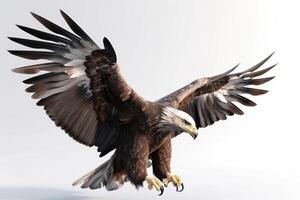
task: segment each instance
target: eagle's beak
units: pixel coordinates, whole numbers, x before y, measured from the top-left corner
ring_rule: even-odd
[[[196,139],[198,135],[198,131],[196,127],[191,126],[189,127],[188,127],[187,131],[186,129],[187,133],[188,133],[194,138],[192,139]]]

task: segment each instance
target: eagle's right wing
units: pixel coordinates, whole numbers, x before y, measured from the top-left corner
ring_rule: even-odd
[[[89,36],[67,15],[61,11],[62,15],[75,34],[68,31],[40,16],[32,13],[35,18],[48,29],[57,34],[52,34],[22,26],[17,26],[22,30],[38,38],[47,41],[40,41],[9,37],[13,41],[28,47],[39,49],[45,49],[50,51],[17,51],[13,50],[9,51],[12,54],[21,57],[34,60],[39,59],[44,59],[52,61],[46,63],[17,68],[12,71],[27,74],[34,74],[44,71],[49,72],[25,80],[24,83],[32,85],[25,90],[33,93],[32,97],[39,100],[36,105],[43,106],[50,118],[67,133],[77,141],[88,146],[98,146],[98,150],[103,155],[114,149],[120,133],[120,120],[129,121],[130,115],[121,115],[115,105],[121,105],[126,101],[134,99],[141,103],[142,100],[126,83],[120,74],[118,66],[116,63],[116,56],[110,42],[104,37],[104,49],[99,48]]]
[[[243,95],[261,95],[266,93],[268,91],[249,87],[263,84],[273,79],[275,77],[259,78],[258,77],[264,74],[276,65],[260,70],[260,68],[272,55],[272,54],[256,65],[244,71],[237,73],[232,73],[237,66],[226,72],[212,77],[198,79],[184,87],[157,101],[158,102],[184,111],[191,115],[195,121],[197,128],[204,127],[214,124],[216,121],[228,119],[227,117],[235,114],[240,115],[244,112],[234,104],[236,102],[246,106],[255,106],[256,104],[252,101]]]

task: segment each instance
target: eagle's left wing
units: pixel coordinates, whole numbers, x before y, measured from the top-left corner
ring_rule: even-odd
[[[247,86],[260,85],[273,79],[274,77],[260,78],[256,78],[264,74],[276,65],[260,70],[258,69],[274,54],[272,54],[256,65],[244,71],[237,73],[232,73],[237,66],[222,74],[212,77],[199,79],[182,88],[159,100],[157,102],[185,111],[193,117],[196,123],[197,128],[204,127],[214,124],[214,122],[221,120],[225,120],[227,117],[236,114],[241,116],[244,112],[233,103],[236,102],[246,106],[255,106],[255,103],[242,95],[246,94],[255,96],[265,94],[267,90],[256,89]]]
[[[102,156],[115,149],[119,141],[119,137],[124,130],[120,127],[124,124],[132,122],[134,117],[148,104],[127,84],[120,71],[116,55],[112,46],[106,37],[103,40],[104,48],[98,47],[92,39],[65,13],[61,11],[63,17],[73,32],[71,32],[36,14],[32,13],[33,17],[37,19],[41,24],[51,31],[50,33],[28,27],[17,25],[20,29],[41,40],[17,38],[13,37],[9,37],[12,41],[31,48],[44,50],[33,51],[31,50],[8,50],[12,54],[24,58],[34,60],[49,60],[45,63],[38,64],[17,68],[12,71],[25,74],[35,74],[34,76],[22,82],[32,85],[25,91],[33,93],[32,97],[39,100],[36,105],[43,106],[48,116],[71,137],[78,142],[88,146],[97,146]],[[42,74],[35,75],[41,72]]]

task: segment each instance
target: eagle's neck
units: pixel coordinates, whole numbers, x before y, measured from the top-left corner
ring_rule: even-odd
[[[175,115],[173,111],[172,113],[172,109],[175,110],[175,109],[167,107],[163,107],[159,117],[157,118],[155,126],[155,129],[160,132],[165,132],[172,133],[177,131],[177,127],[178,127],[175,120]]]

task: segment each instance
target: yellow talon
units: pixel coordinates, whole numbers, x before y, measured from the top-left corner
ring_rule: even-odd
[[[146,179],[146,181],[148,185],[148,189],[150,190],[154,187],[156,190],[162,192],[158,195],[162,195],[164,191],[164,187],[162,182],[158,179],[154,177],[147,176]]]
[[[167,186],[170,182],[176,187],[176,191],[179,192],[183,191],[184,187],[184,185],[181,179],[178,175],[169,175],[168,174],[167,179],[164,180],[164,185]],[[178,188],[181,186],[181,189]]]

